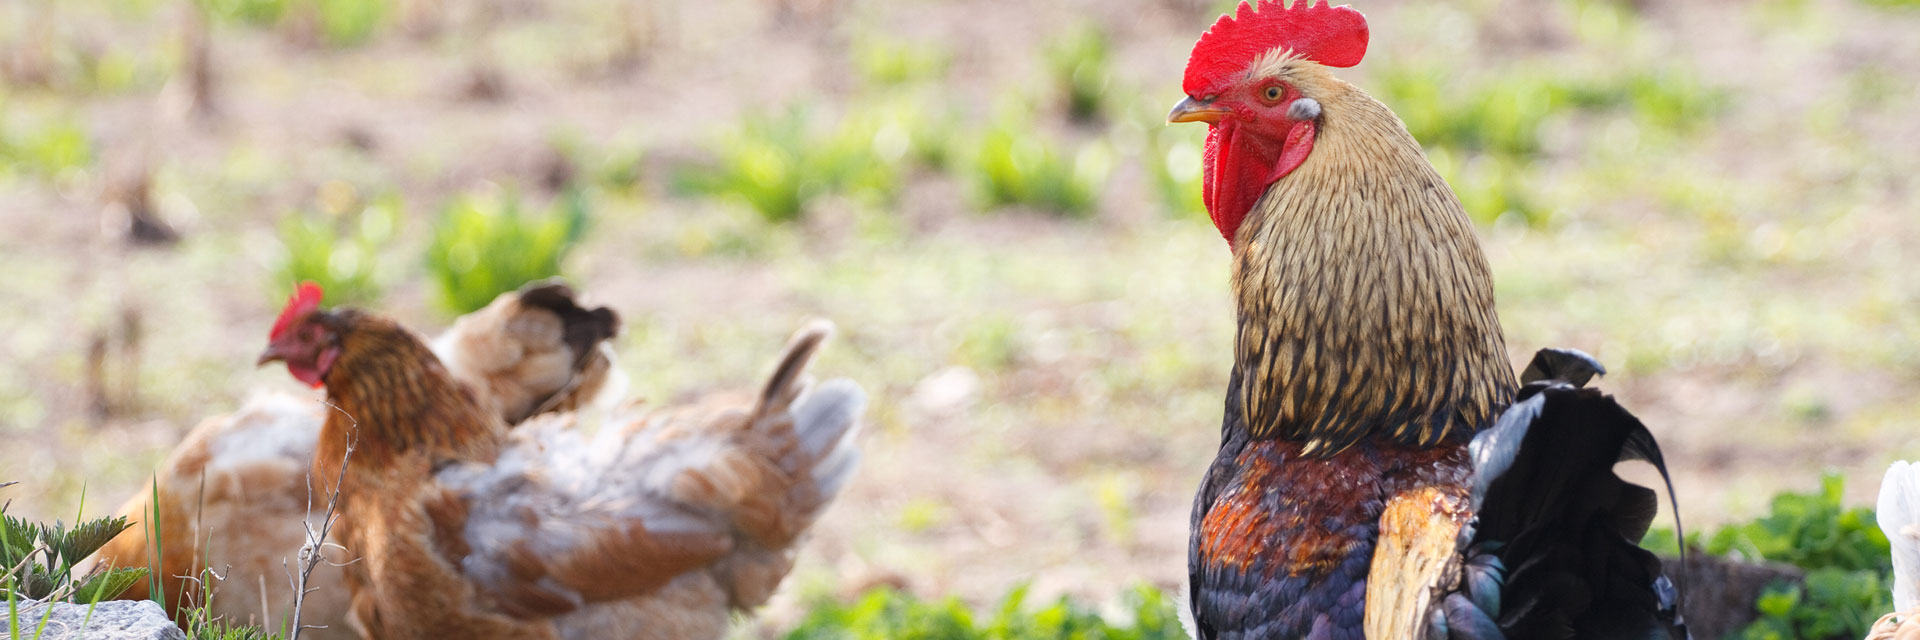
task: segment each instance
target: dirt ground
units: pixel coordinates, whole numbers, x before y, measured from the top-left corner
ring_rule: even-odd
[[[405,201],[379,309],[426,330],[445,325],[417,256],[448,197],[506,187],[544,203],[546,177],[639,155],[637,188],[595,194],[593,228],[566,266],[574,283],[630,320],[618,347],[638,393],[657,400],[751,383],[790,331],[812,316],[834,319],[842,331],[816,371],[859,380],[874,398],[860,477],[820,524],[765,628],[793,620],[801,593],[849,594],[878,582],[985,603],[1026,579],[1040,598],[1067,593],[1104,603],[1139,580],[1171,589],[1182,581],[1189,497],[1215,448],[1231,339],[1225,245],[1203,217],[1164,213],[1139,150],[1155,116],[1176,101],[1188,47],[1221,8],[1183,0],[1061,1],[722,0],[710,3],[492,0],[442,7],[435,35],[411,34],[399,15],[367,42],[344,48],[312,43],[297,27],[216,23],[211,29],[212,111],[192,107],[186,4],[159,0],[0,5],[0,51],[9,61],[0,139],[26,140],[63,122],[84,132],[91,161],[46,175],[19,159],[0,173],[0,471],[12,515],[58,518],[109,513],[192,424],[261,391],[301,392],[283,372],[250,366],[287,286],[275,280],[281,219],[334,198],[395,194]],[[1811,489],[1825,468],[1848,473],[1850,498],[1869,502],[1887,462],[1920,454],[1913,383],[1920,380],[1920,181],[1920,11],[1851,0],[1673,1],[1484,0],[1442,3],[1355,0],[1374,30],[1367,62],[1340,75],[1372,90],[1384,68],[1437,64],[1436,87],[1564,68],[1575,74],[1661,63],[1679,69],[1719,98],[1702,124],[1670,137],[1627,112],[1551,117],[1521,176],[1551,218],[1532,225],[1506,218],[1482,226],[1515,362],[1542,345],[1582,347],[1615,369],[1602,383],[1653,428],[1666,449],[1689,528],[1754,515],[1780,489]],[[910,171],[890,204],[826,197],[797,224],[765,224],[736,202],[675,189],[674,171],[702,163],[743,116],[801,102],[840,118],[874,97],[853,71],[853,45],[877,34],[951,54],[951,65],[933,85],[957,131],[975,131],[1014,95],[1034,96],[1036,136],[1109,140],[1118,159],[1091,219],[1072,220],[1018,207],[980,211],[964,171]],[[1069,124],[1051,101],[1044,49],[1070,24],[1110,33],[1115,113],[1102,125]],[[182,237],[169,247],[131,246],[114,185],[149,172],[154,212]],[[22,76],[42,49],[56,73],[85,50],[126,65],[130,79],[109,88]]]

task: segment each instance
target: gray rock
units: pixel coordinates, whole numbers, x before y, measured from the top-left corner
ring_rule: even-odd
[[[1689,554],[1686,566],[1676,573],[1673,569],[1679,565],[1678,559],[1668,556],[1661,558],[1668,574],[1683,590],[1682,613],[1694,639],[1721,638],[1738,632],[1760,616],[1755,606],[1759,596],[1769,585],[1802,583],[1804,572],[1795,566],[1776,563],[1748,562],[1705,554],[1696,549]]]
[[[40,640],[185,640],[186,634],[153,601],[110,601],[98,603],[88,618],[88,606],[63,603],[55,603]],[[29,601],[19,605],[20,638],[34,638],[34,632],[46,612],[45,605]],[[0,619],[5,619],[4,611],[0,609]]]

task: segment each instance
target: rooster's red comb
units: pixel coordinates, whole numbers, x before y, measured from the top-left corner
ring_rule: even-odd
[[[1235,15],[1222,15],[1194,46],[1186,70],[1183,89],[1191,96],[1201,97],[1203,93],[1218,90],[1218,85],[1245,71],[1256,58],[1270,51],[1283,48],[1314,62],[1331,67],[1350,67],[1360,63],[1366,51],[1369,33],[1364,15],[1348,6],[1330,7],[1325,0],[1297,0],[1290,9],[1284,0],[1259,0],[1256,8],[1243,0]]]
[[[279,338],[295,320],[318,308],[323,296],[322,288],[314,281],[304,281],[298,287],[277,319],[271,330],[269,339],[274,340]]]

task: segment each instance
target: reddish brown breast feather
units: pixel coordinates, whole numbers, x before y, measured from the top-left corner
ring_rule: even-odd
[[[1344,452],[1330,460],[1304,459],[1299,456],[1299,443],[1275,439],[1254,442],[1238,455],[1237,481],[1212,504],[1203,520],[1203,555],[1218,566],[1245,572],[1256,570],[1265,577],[1315,575],[1344,561],[1357,544],[1346,527],[1357,524],[1366,529],[1377,519],[1380,497],[1370,492],[1335,490],[1330,479],[1356,477],[1378,481],[1382,473],[1379,459],[1360,451]]]
[[[1320,0],[1300,0],[1290,9],[1283,0],[1261,0],[1257,7],[1242,1],[1235,15],[1223,15],[1199,40],[1192,51],[1186,71],[1184,89],[1189,96],[1200,97],[1217,91],[1220,85],[1231,81],[1258,57],[1278,48],[1285,48],[1310,60],[1332,67],[1350,67],[1358,64],[1365,55],[1369,34],[1364,15],[1348,6],[1333,7]]]

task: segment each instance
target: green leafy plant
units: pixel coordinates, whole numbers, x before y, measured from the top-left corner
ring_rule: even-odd
[[[1530,160],[1504,154],[1469,154],[1445,147],[1436,147],[1428,151],[1429,159],[1460,200],[1466,212],[1476,221],[1487,225],[1508,216],[1516,217],[1531,226],[1544,226],[1550,219],[1550,210],[1545,206],[1531,183],[1534,179]]]
[[[28,173],[48,178],[59,177],[73,170],[84,169],[93,163],[93,148],[86,129],[71,117],[60,117],[20,129],[25,132],[11,139],[0,142],[0,163],[13,165]]]
[[[74,575],[74,565],[100,548],[130,526],[126,518],[120,516],[90,520],[75,519],[78,524],[70,528],[59,520],[50,525],[28,522],[5,514],[5,506],[0,504],[0,571],[5,571],[5,580],[0,586],[9,599],[22,598],[40,601],[50,600],[73,603],[86,603],[115,597],[147,576],[147,569],[98,567],[84,575]]]
[[[1108,89],[1111,81],[1110,62],[1111,43],[1106,33],[1093,24],[1082,24],[1067,31],[1047,47],[1046,58],[1051,79],[1063,98],[1067,114],[1077,122],[1090,122],[1102,116],[1108,107]]]
[[[387,18],[391,3],[387,0],[197,0],[201,7],[210,16],[224,22],[235,22],[261,27],[281,25],[290,20],[312,20],[325,42],[337,46],[349,46],[363,43],[376,34]]]
[[[869,87],[895,86],[937,80],[944,77],[952,61],[951,52],[938,46],[917,43],[903,39],[864,33],[855,39],[851,51],[854,65],[863,81]]]
[[[292,0],[198,0],[198,4],[210,15],[228,22],[242,22],[259,26],[269,26],[279,21],[287,12]]]
[[[584,232],[589,216],[585,194],[575,191],[558,200],[553,210],[535,216],[524,213],[517,195],[505,192],[487,196],[471,195],[457,198],[447,206],[436,226],[427,254],[428,271],[438,286],[442,308],[452,314],[467,313],[489,304],[498,294],[516,289],[527,282],[560,275],[564,260]]]
[[[1005,116],[981,136],[974,157],[974,174],[978,198],[984,207],[995,207],[1012,205],[1029,206],[1068,217],[1085,218],[1093,213],[1112,166],[1111,151],[1100,141],[1085,143],[1070,154],[1057,149],[1054,142],[1035,135],[1037,130],[1021,117]]]
[[[988,617],[977,616],[955,598],[932,602],[886,589],[872,591],[852,604],[820,602],[797,628],[785,635],[786,640],[1173,640],[1187,637],[1178,622],[1172,601],[1157,590],[1142,586],[1125,596],[1126,615],[1114,621],[1064,598],[1042,608],[1026,607],[1027,586],[1013,589]]]
[[[1203,184],[1204,169],[1202,163],[1205,131],[1197,127],[1163,127],[1156,119],[1146,130],[1146,144],[1143,158],[1167,213],[1177,216],[1204,215]]]
[[[1755,640],[1819,640],[1862,637],[1877,617],[1893,608],[1890,595],[1891,558],[1889,542],[1877,526],[1873,509],[1862,507],[1847,508],[1842,502],[1844,480],[1839,474],[1824,474],[1819,491],[1812,493],[1783,493],[1774,497],[1768,514],[1751,522],[1727,525],[1707,536],[1689,534],[1687,545],[1712,555],[1732,555],[1750,559],[1789,563],[1807,570],[1804,583],[1772,585],[1755,603],[1762,616],[1741,632],[1740,637]],[[1672,530],[1651,530],[1643,545],[1657,552],[1675,553]]]
[[[1864,507],[1847,508],[1842,503],[1844,477],[1830,472],[1822,477],[1820,490],[1815,493],[1783,493],[1773,498],[1768,515],[1749,523],[1726,526],[1707,538],[1704,549],[1714,555],[1738,554],[1745,557],[1787,563],[1809,569],[1832,568],[1886,572],[1891,570],[1890,544],[1876,524],[1874,510]]]
[[[1435,78],[1450,76],[1426,62],[1385,67],[1376,77],[1376,94],[1397,113],[1475,218],[1484,223],[1513,215],[1536,227],[1550,222],[1551,212],[1537,190],[1533,162],[1543,152],[1542,132],[1550,119],[1577,111],[1623,113],[1638,125],[1643,138],[1677,135],[1694,131],[1720,108],[1721,94],[1700,84],[1694,76],[1679,69],[1656,66],[1625,66],[1607,73],[1579,74],[1551,68],[1517,68],[1501,74],[1436,82]]]
[[[316,0],[316,8],[321,33],[327,42],[336,46],[347,46],[359,44],[370,40],[384,23],[391,0]]]
[[[325,213],[295,212],[286,216],[281,223],[280,239],[286,251],[275,273],[275,290],[290,283],[311,280],[323,286],[326,304],[367,304],[379,299],[384,289],[379,261],[380,252],[390,243],[399,214],[400,203],[397,198],[389,197],[353,212]]]
[[[1475,83],[1436,82],[1436,78],[1449,77],[1422,63],[1386,67],[1377,76],[1375,93],[1404,121],[1410,133],[1425,146],[1526,156],[1540,151],[1540,129],[1547,117],[1566,104],[1558,99],[1565,93],[1558,79],[1531,74],[1505,74]]]
[[[1808,570],[1802,585],[1782,584],[1772,585],[1759,597],[1756,606],[1762,616],[1739,633],[1742,640],[1849,639],[1862,637],[1882,613],[1893,610],[1890,594],[1891,583],[1879,573],[1830,567]]]
[[[780,113],[748,115],[740,128],[723,137],[715,150],[718,157],[717,166],[684,170],[678,180],[683,189],[742,200],[768,222],[787,222],[799,219],[814,199],[832,193],[854,194],[889,200],[899,188],[894,164],[879,161],[874,150],[877,131],[870,118],[848,117],[839,126],[829,127],[804,106],[796,105]]]

